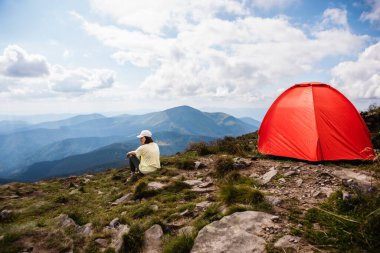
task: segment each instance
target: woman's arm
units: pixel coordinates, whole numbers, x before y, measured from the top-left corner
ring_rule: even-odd
[[[136,155],[136,151],[131,151],[127,153],[127,157],[129,157],[135,155]]]

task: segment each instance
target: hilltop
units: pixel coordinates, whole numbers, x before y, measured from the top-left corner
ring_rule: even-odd
[[[379,163],[308,163],[287,159],[278,159],[262,156],[256,152],[257,134],[253,133],[237,137],[226,137],[217,141],[192,143],[184,153],[162,157],[163,168],[155,174],[142,177],[130,177],[128,169],[111,169],[97,173],[53,179],[32,183],[14,183],[0,186],[0,208],[1,212],[0,241],[0,252],[141,252],[211,252],[216,249],[231,252],[245,252],[241,249],[258,252],[375,252],[379,249],[380,203],[378,187],[380,172]]]

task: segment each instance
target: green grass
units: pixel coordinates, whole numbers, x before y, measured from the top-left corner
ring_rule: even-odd
[[[195,236],[194,234],[189,235],[187,234],[182,234],[184,235],[175,236],[168,238],[164,245],[162,252],[165,253],[174,253],[172,252],[179,253],[190,253],[191,250],[194,242]]]
[[[243,185],[238,185],[228,184],[221,187],[219,196],[220,196],[221,201],[229,205],[230,204],[236,204],[234,203],[243,204],[257,204],[263,201],[264,200],[264,196],[260,191],[249,186]]]
[[[357,192],[350,200],[346,201],[342,200],[342,192],[338,191],[318,207],[309,209],[304,218],[304,229],[302,233],[310,242],[319,247],[336,250],[340,252],[379,252],[380,248],[380,200],[379,193],[374,193],[370,194]],[[316,229],[312,224],[318,224],[322,229]]]

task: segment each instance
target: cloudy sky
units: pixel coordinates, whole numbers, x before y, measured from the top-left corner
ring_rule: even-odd
[[[118,0],[65,0],[0,0],[0,114],[80,113],[101,112],[136,112],[160,110],[185,104],[199,108],[267,108],[282,91],[298,82],[317,81],[331,84],[348,97],[360,111],[372,103],[380,104],[380,0],[342,0],[338,1],[304,0],[143,0],[136,1]]]

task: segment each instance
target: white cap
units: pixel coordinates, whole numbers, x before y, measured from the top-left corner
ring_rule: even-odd
[[[137,136],[138,138],[147,137],[152,137],[152,133],[148,130],[142,130],[140,134]]]

